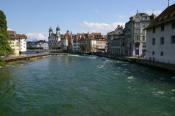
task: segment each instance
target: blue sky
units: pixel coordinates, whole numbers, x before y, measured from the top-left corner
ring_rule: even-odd
[[[140,12],[145,12],[149,13],[154,12],[157,14],[167,7],[167,0],[109,0],[54,0],[0,0],[0,9],[4,11],[7,16],[8,26],[9,28],[14,30],[20,33],[26,33],[31,37],[35,37],[41,39],[47,37],[48,28],[52,26],[54,28],[59,25],[63,34],[66,30],[70,30],[74,33],[81,32],[94,32],[99,31],[105,33],[114,29],[117,24],[123,24],[130,19],[127,19],[136,13],[137,9]],[[175,0],[170,0],[172,5]]]

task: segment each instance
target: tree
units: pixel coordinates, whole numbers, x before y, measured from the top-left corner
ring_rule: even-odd
[[[10,39],[9,35],[7,31],[7,24],[6,17],[3,11],[0,10],[0,56],[4,56],[10,54],[12,51],[9,43],[9,39]]]

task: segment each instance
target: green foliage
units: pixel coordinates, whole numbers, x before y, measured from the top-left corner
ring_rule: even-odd
[[[0,66],[4,66],[5,65],[5,61],[0,58]]]
[[[9,35],[7,31],[7,23],[5,13],[4,15],[3,11],[0,10],[0,56],[4,56],[10,54],[12,52],[11,48],[9,44],[9,38],[10,40]]]

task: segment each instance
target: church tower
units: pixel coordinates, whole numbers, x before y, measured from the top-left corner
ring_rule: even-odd
[[[57,25],[56,30],[57,37],[60,33],[60,29]]]
[[[49,38],[53,32],[53,30],[50,26],[49,31]]]
[[[56,28],[56,35],[58,39],[58,41],[61,41],[60,29],[58,25]]]

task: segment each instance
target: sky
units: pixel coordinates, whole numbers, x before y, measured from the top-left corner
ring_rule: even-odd
[[[6,15],[8,23],[8,27],[10,30],[14,30],[18,33],[22,33],[27,34],[29,38],[38,39],[47,39],[48,35],[48,30],[50,26],[55,30],[56,26],[59,26],[61,29],[61,33],[65,33],[68,30],[72,31],[72,33],[91,32],[101,32],[104,34],[113,30],[119,25],[123,25],[130,19],[128,18],[132,16],[138,12],[144,12],[149,14],[154,13],[157,15],[163,11],[167,6],[169,0],[0,0],[0,10],[4,11]],[[170,4],[175,3],[175,0],[170,0]]]

